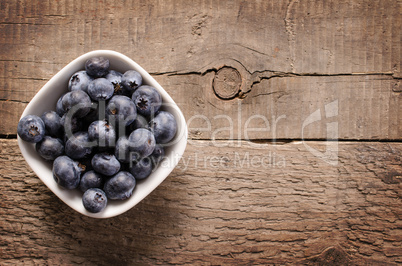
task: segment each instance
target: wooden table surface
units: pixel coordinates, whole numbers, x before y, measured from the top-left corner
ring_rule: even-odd
[[[402,1],[394,0],[371,1],[367,0],[215,1],[130,1],[79,1],[1,0],[0,12],[0,264],[36,264],[133,265],[176,264],[213,265],[275,264],[390,265],[402,263],[402,208],[401,200],[402,114],[401,57]],[[114,218],[99,220],[80,215],[63,203],[42,183],[25,162],[17,146],[16,125],[26,105],[43,85],[67,63],[86,52],[99,49],[111,49],[127,55],[150,72],[179,105],[188,123],[189,140],[183,159],[167,179],[143,201],[128,212]]]

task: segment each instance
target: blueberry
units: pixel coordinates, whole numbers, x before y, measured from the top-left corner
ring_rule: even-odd
[[[108,80],[104,78],[99,78],[92,80],[89,84],[88,89],[88,93],[91,98],[96,101],[104,100],[108,100],[109,99],[113,96],[114,90],[113,84]]]
[[[88,133],[83,131],[82,131],[75,133],[66,141],[65,146],[65,151],[66,155],[67,155],[73,159],[81,159],[91,154],[94,143],[90,141]]]
[[[130,133],[136,129],[141,128],[149,129],[149,127],[148,120],[144,117],[141,115],[137,114],[137,116],[135,120],[128,126],[128,132],[130,132]]]
[[[129,97],[121,95],[114,95],[109,101],[106,107],[106,116],[109,121],[112,125],[116,125],[127,126],[131,124],[135,119],[137,115],[137,111],[134,103]]]
[[[120,169],[120,163],[116,158],[114,155],[106,153],[98,153],[93,156],[91,163],[94,170],[102,175],[111,176],[117,173]]]
[[[104,120],[100,120],[92,122],[88,128],[88,132],[90,140],[96,140],[98,144],[98,146],[103,147],[105,147],[114,146],[116,139],[116,132],[113,126],[108,123],[108,121]]]
[[[122,83],[124,87],[124,88],[128,93],[130,95],[140,86],[142,85],[142,76],[137,71],[133,70],[129,70],[125,72],[122,77]]]
[[[65,111],[63,107],[62,100],[62,99],[66,93],[64,93],[58,100],[56,106],[56,112],[61,118],[65,113]]]
[[[73,161],[72,159],[67,156],[63,155],[56,158],[53,163],[53,176],[55,180],[59,185],[68,189],[73,189],[78,187],[80,181],[81,169],[78,165],[78,162]]]
[[[157,143],[165,144],[172,140],[176,134],[177,130],[177,124],[175,118],[171,113],[165,111],[161,111],[151,120],[150,125],[150,127],[154,134]]]
[[[106,107],[105,101],[101,101],[97,102],[93,101],[91,104],[90,111],[86,116],[82,118],[82,122],[88,126],[93,122],[98,120],[105,119],[104,110],[105,112],[105,105]],[[102,114],[103,111],[103,116]]]
[[[124,93],[124,89],[122,83],[122,78],[123,74],[119,72],[114,70],[110,70],[106,76],[104,77],[108,80],[113,84],[114,90],[114,94],[118,95],[122,95]]]
[[[45,136],[40,142],[36,143],[36,150],[40,156],[46,160],[55,160],[57,157],[61,156],[64,152],[64,147],[63,143],[60,139],[51,137],[49,136]]]
[[[128,198],[131,197],[133,191],[136,185],[136,181],[134,177],[133,177],[131,173],[125,171],[121,171],[106,181],[104,186],[104,190],[108,198],[108,199],[117,200],[123,200]]]
[[[156,144],[153,152],[149,157],[151,160],[154,167],[158,165],[163,159],[165,155],[165,153],[164,149],[161,144]]]
[[[110,64],[108,59],[103,57],[95,57],[87,60],[85,64],[85,69],[89,76],[96,77],[96,78],[105,76],[108,72]]]
[[[89,189],[92,188],[102,188],[104,183],[104,179],[102,175],[92,170],[87,172],[81,177],[81,178],[79,186],[82,192],[84,192]]]
[[[152,173],[153,167],[152,160],[148,157],[144,158],[143,158],[137,161],[132,162],[130,165],[130,172],[137,180],[141,180],[146,178]]]
[[[42,119],[39,117],[35,115],[27,115],[20,120],[17,127],[17,132],[20,138],[25,141],[33,143],[36,143],[42,140],[45,134],[45,125]]]
[[[148,130],[143,128],[140,128],[135,130],[129,135],[128,139],[130,143],[130,148],[132,159],[136,160],[137,159],[145,157],[151,155],[154,150],[156,142],[154,136],[152,132]]]
[[[131,161],[131,155],[132,155],[130,151],[130,143],[127,137],[125,136],[121,136],[117,141],[115,149],[115,156],[119,161],[123,163],[127,163]]]
[[[67,113],[68,114],[65,114],[61,117],[60,122],[62,126],[62,131],[63,129],[65,136],[66,134],[69,138],[72,134],[82,130],[83,127],[82,120],[77,118],[78,117],[71,117],[71,115]]]
[[[86,71],[78,71],[71,76],[68,83],[68,87],[69,91],[80,90],[87,92],[88,87],[89,83],[94,79],[88,75]]]
[[[86,210],[92,213],[98,213],[100,212],[106,207],[107,203],[107,199],[106,195],[104,191],[98,188],[90,188],[83,194],[82,201],[84,206]]]
[[[87,93],[83,91],[79,90],[75,90],[67,93],[63,96],[62,101],[63,110],[67,113],[67,112],[79,118],[83,117],[89,113],[91,108],[91,100]]]
[[[154,116],[159,109],[160,109],[162,102],[162,98],[158,91],[153,87],[147,85],[143,85],[138,88],[132,95],[132,99],[136,106],[137,110],[138,113],[146,117]]]
[[[62,130],[61,117],[54,111],[47,111],[42,114],[41,118],[43,121],[45,125],[46,134],[53,136],[60,136],[62,132]]]

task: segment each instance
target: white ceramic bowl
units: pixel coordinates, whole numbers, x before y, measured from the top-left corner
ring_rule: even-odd
[[[158,185],[162,183],[165,179],[175,167],[183,154],[187,143],[187,128],[184,116],[174,101],[155,79],[138,64],[123,54],[114,51],[106,50],[97,50],[85,54],[74,60],[61,70],[44,85],[28,104],[21,117],[31,114],[40,116],[44,112],[50,110],[55,110],[57,101],[60,96],[67,91],[68,80],[74,73],[80,70],[84,70],[84,66],[87,59],[102,56],[108,58],[110,62],[110,69],[122,72],[133,69],[139,72],[143,78],[143,83],[155,87],[160,93],[163,99],[163,109],[169,111],[175,116],[178,126],[177,134],[171,144],[165,148],[165,158],[157,169],[146,179],[138,182],[131,197],[123,201],[117,201],[109,200],[106,208],[100,213],[91,213],[86,210],[82,203],[82,192],[78,189],[71,190],[65,189],[58,185],[55,181],[52,174],[52,163],[46,161],[37,154],[34,144],[25,142],[18,137],[18,143],[23,156],[32,169],[48,188],[52,191],[64,202],[79,213],[92,217],[99,218],[109,218],[124,213],[133,207],[153,191]]]

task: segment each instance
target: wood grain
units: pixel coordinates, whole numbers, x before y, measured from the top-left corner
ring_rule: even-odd
[[[234,144],[223,141],[218,149],[211,141],[192,141],[176,169],[154,192],[129,212],[103,221],[82,216],[65,205],[47,189],[29,168],[21,156],[15,140],[0,140],[0,196],[1,200],[0,217],[0,258],[2,265],[24,262],[28,264],[71,264],[82,263],[86,265],[123,264],[183,264],[206,265],[272,264],[322,264],[343,265],[380,264],[395,265],[402,262],[401,185],[401,171],[402,143],[360,142],[338,142],[337,165],[331,165],[309,152],[305,145],[324,152],[327,144],[320,142],[294,142],[281,145],[262,144],[242,141]]]
[[[402,75],[401,56],[402,0],[341,0],[227,1],[196,0],[190,3],[182,0],[152,1],[123,0],[82,2],[78,1],[2,0],[0,4],[0,255],[0,265],[58,265],[62,264],[109,265],[393,265],[402,264],[401,182],[402,132]],[[57,198],[28,167],[18,149],[15,137],[18,120],[28,102],[47,81],[70,61],[83,54],[96,49],[111,49],[127,55],[150,72],[179,105],[189,125],[189,142],[184,156],[175,170],[152,194],[124,215],[105,220],[95,220],[76,213]]]
[[[272,131],[261,132],[250,138],[311,139],[327,139],[326,121],[319,121],[302,135],[302,122],[314,111],[335,99],[339,100],[339,137],[346,139],[384,139],[393,140],[401,138],[401,72],[401,1],[386,0],[375,3],[369,0],[315,1],[216,1],[199,0],[190,5],[179,0],[139,2],[135,1],[91,2],[87,5],[72,1],[36,1],[1,1],[0,6],[0,79],[2,83],[0,94],[0,112],[5,114],[0,129],[0,135],[15,134],[18,119],[24,107],[41,87],[66,64],[83,53],[97,49],[112,49],[128,55],[156,77],[168,92],[172,94],[189,120],[195,114],[205,116],[211,121],[217,116],[227,115],[232,119],[237,116],[234,106],[238,106],[238,98],[226,101],[217,98],[212,87],[212,81],[217,71],[223,66],[230,66],[238,69],[242,79],[240,99],[245,95],[241,118],[245,121],[257,113],[270,120],[286,114],[286,119],[281,119],[274,135]],[[191,138],[207,139],[212,137],[210,133],[191,132]],[[215,138],[228,140],[232,137],[228,132],[221,131]],[[244,134],[238,134],[238,129],[234,128],[233,138],[245,138]],[[203,127],[202,121],[193,120],[195,128]],[[212,123],[212,132],[220,127]]]

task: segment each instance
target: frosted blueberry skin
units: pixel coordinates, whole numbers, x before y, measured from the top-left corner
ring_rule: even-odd
[[[61,96],[60,96],[56,104],[56,112],[61,118],[65,113],[65,111],[63,107],[62,100],[62,99],[66,93],[65,93]]]
[[[130,143],[130,151],[134,154],[131,154],[132,160],[137,160],[140,158],[147,157],[152,154],[155,148],[156,142],[154,136],[152,132],[148,130],[143,128],[140,128],[135,130],[129,135],[128,139]]]
[[[92,143],[89,138],[88,132],[82,131],[75,133],[69,138],[68,139],[65,144],[65,151],[66,155],[73,159],[80,159],[84,158],[88,156],[92,153],[92,149],[95,145],[93,141]]]
[[[63,143],[60,139],[51,137],[52,136],[45,136],[40,142],[36,143],[36,147],[35,145],[36,150],[40,156],[46,160],[52,161],[53,160],[60,156],[64,153],[64,147]]]
[[[177,130],[177,123],[174,116],[170,113],[165,111],[160,111],[150,122],[150,126],[151,130],[154,134],[157,143],[164,144],[168,143],[169,142],[173,139],[176,134]]]
[[[103,57],[95,57],[88,59],[85,64],[85,69],[88,75],[97,78],[105,76],[108,72],[109,70],[110,64],[108,59]]]
[[[91,123],[88,128],[88,132],[90,140],[92,140],[96,141],[98,146],[101,147],[107,147],[114,146],[116,141],[116,132],[113,126],[108,123],[108,121],[104,120],[99,120]]]
[[[83,91],[79,90],[75,90],[67,93],[63,96],[62,100],[62,104],[64,112],[68,114],[76,117],[81,118],[85,116],[90,112],[92,104],[91,100],[87,93]]]
[[[144,158],[143,158],[137,161],[131,162],[130,165],[129,169],[131,174],[138,180],[141,180],[146,178],[152,173],[153,167],[152,160],[148,157]]]
[[[78,187],[80,181],[81,169],[78,165],[78,162],[73,161],[72,159],[67,156],[63,155],[56,158],[53,163],[53,167],[52,171],[55,181],[61,186],[68,189],[73,189]]]
[[[88,87],[89,83],[94,79],[92,77],[88,75],[86,71],[82,70],[75,73],[70,77],[68,85],[68,90],[71,91],[77,90],[81,90],[85,92],[88,92]]]
[[[101,174],[106,176],[110,176],[114,175],[119,171],[121,166],[119,161],[118,161],[114,155],[107,153],[99,153],[94,155],[91,161],[92,166],[95,171]]]
[[[123,74],[119,72],[114,70],[110,70],[106,76],[104,77],[108,80],[113,84],[114,90],[114,94],[116,95],[120,95],[124,94],[124,88],[122,82],[122,78]]]
[[[98,78],[91,81],[88,86],[88,95],[90,96],[92,100],[97,101],[104,101],[109,99],[113,96],[114,92],[114,87],[113,85],[110,81],[105,78]]]
[[[92,170],[91,170],[87,172],[81,177],[79,187],[82,192],[84,192],[89,189],[92,188],[102,188],[104,184],[104,179],[102,175]]]
[[[115,148],[115,157],[122,163],[129,163],[131,160],[132,155],[130,149],[130,143],[127,137],[126,136],[122,136],[117,140]]]
[[[132,174],[128,172],[124,171],[121,171],[109,179],[105,181],[104,190],[108,199],[115,200],[124,200],[130,198],[134,189],[136,185],[136,181]]]
[[[122,77],[122,83],[124,88],[128,95],[129,96],[131,96],[134,91],[140,86],[141,86],[143,81],[140,73],[134,70],[129,70],[125,72]]]
[[[91,188],[87,190],[86,190],[84,194],[83,193],[82,201],[84,206],[86,210],[92,213],[98,213],[100,212],[106,207],[107,203],[107,197],[104,191],[98,188]]]
[[[45,130],[47,135],[55,136],[60,137],[63,131],[63,130],[61,122],[61,117],[54,111],[46,111],[41,115],[41,119],[42,119],[45,125]]]
[[[127,126],[131,124],[135,120],[137,116],[137,111],[134,103],[129,97],[121,95],[114,95],[109,101],[106,107],[106,117],[111,125],[112,124],[116,128],[119,126]]]
[[[32,143],[36,143],[40,141],[44,138],[45,134],[45,124],[41,118],[35,115],[27,115],[20,120],[17,127],[17,133],[22,140]]]
[[[165,152],[163,146],[160,144],[156,144],[153,152],[149,157],[151,160],[154,167],[156,167],[163,159],[165,155]]]
[[[143,85],[138,88],[132,95],[132,99],[136,106],[137,110],[138,113],[146,117],[153,117],[159,110],[162,104],[162,98],[158,91],[153,87],[147,85]]]

